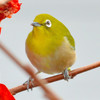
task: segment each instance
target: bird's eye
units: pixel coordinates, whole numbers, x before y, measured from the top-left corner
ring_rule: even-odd
[[[50,20],[46,20],[46,25],[47,27],[51,27],[51,25],[52,25]]]

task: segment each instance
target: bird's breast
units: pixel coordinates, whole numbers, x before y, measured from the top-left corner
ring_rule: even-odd
[[[47,56],[53,53],[53,51],[54,53],[56,49],[61,45],[62,45],[63,38],[62,37],[58,38],[57,38],[53,36],[47,35],[48,36],[42,35],[40,35],[36,37],[29,36],[33,34],[30,34],[27,39],[26,42],[26,44],[31,51],[39,55],[43,56]]]
[[[33,65],[40,71],[50,74],[56,73],[63,72],[66,67],[68,67],[73,66],[71,65],[75,62],[76,56],[75,50],[72,48],[70,44],[66,38],[64,38],[64,39],[61,43],[61,44],[55,47],[56,44],[54,42],[54,44],[52,43],[53,46],[51,48],[51,45],[48,41],[48,43],[43,45],[43,42],[45,41],[40,42],[42,43],[40,47],[38,48],[39,47],[35,47],[36,49],[36,51],[31,49],[27,43],[26,44],[26,52],[28,57]],[[34,46],[33,43],[32,45]],[[48,52],[49,51],[51,52]]]

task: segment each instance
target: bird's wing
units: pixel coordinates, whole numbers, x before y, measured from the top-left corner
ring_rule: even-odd
[[[64,35],[68,40],[71,45],[74,50],[75,48],[75,43],[74,39],[70,33],[68,29],[67,30],[67,31]]]

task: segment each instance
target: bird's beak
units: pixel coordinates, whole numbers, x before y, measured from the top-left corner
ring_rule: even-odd
[[[38,27],[39,26],[40,26],[42,25],[37,22],[34,22],[30,25]]]

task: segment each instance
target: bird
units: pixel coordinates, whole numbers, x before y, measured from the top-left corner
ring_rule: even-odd
[[[42,72],[49,74],[64,73],[65,79],[68,80],[69,78],[69,73],[70,68],[74,63],[76,59],[75,43],[74,39],[71,34],[70,32],[64,24],[54,17],[49,14],[47,14],[43,13],[45,14],[40,14],[36,16],[31,25],[33,26],[33,28],[31,32],[29,34],[26,40],[25,47],[26,52],[27,56],[34,67],[36,67],[39,73]]]

